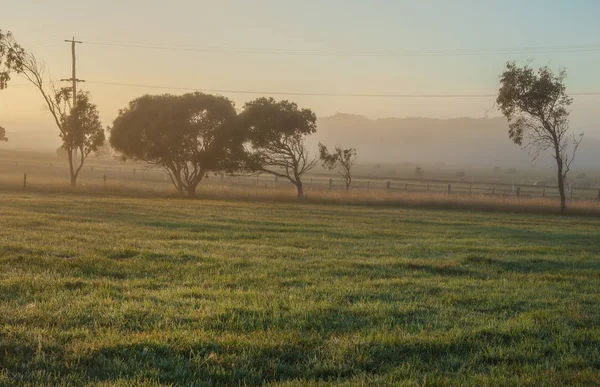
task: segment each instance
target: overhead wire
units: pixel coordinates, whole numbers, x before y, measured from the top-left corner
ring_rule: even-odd
[[[183,51],[219,52],[249,54],[286,55],[365,56],[438,56],[512,54],[574,52],[600,51],[600,44],[572,45],[535,46],[492,48],[438,49],[406,50],[376,50],[367,52],[349,51],[330,49],[301,49],[263,48],[252,48],[208,46],[204,47],[198,46],[174,45],[167,46],[136,42],[118,41],[84,40],[85,44],[134,48]],[[87,83],[93,84],[126,87],[189,91],[199,91],[228,94],[250,94],[300,96],[381,98],[494,98],[496,94],[445,93],[425,94],[411,94],[347,93],[313,92],[276,91],[200,88],[115,82],[94,80],[88,80]],[[600,91],[569,93],[573,96],[600,96]],[[16,84],[9,87],[18,87],[27,86],[27,84]],[[44,45],[52,42],[46,41],[38,43]]]
[[[207,46],[165,45],[158,45],[150,43],[121,42],[117,41],[99,41],[89,40],[83,42],[92,45],[160,50],[196,52],[228,53],[237,54],[260,55],[320,56],[392,57],[429,56],[465,56],[488,55],[529,54],[564,53],[600,51],[600,44],[574,45],[535,46],[496,48],[436,49],[402,50],[391,49],[386,50],[354,51],[335,49],[299,49],[277,48],[247,48],[241,47]]]
[[[304,96],[327,97],[349,97],[372,98],[475,98],[495,98],[497,94],[490,94],[449,93],[425,94],[392,94],[346,93],[310,92],[278,91],[258,90],[236,89],[224,89],[202,88],[160,85],[113,82],[109,81],[87,80],[86,84],[92,84],[112,86],[142,88],[167,90],[190,91],[230,94],[278,95],[287,96]],[[587,92],[579,92],[569,93],[570,96],[600,96],[600,91],[591,91]],[[28,84],[11,84],[8,88],[22,87],[31,86]]]

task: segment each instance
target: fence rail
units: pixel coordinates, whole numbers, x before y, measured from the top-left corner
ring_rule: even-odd
[[[402,192],[419,193],[426,192],[444,194],[507,196],[529,197],[559,197],[558,187],[503,183],[451,181],[441,180],[417,180],[412,178],[389,180],[377,178],[362,178],[354,179],[351,188],[352,192],[383,192],[398,193]],[[130,166],[117,166],[113,164],[93,164],[84,166],[80,174],[80,180],[84,182],[108,183],[112,184],[121,182],[130,183],[142,182],[162,186],[165,190],[169,189],[171,182],[168,176],[161,170],[140,165]],[[0,177],[5,181],[11,176],[15,179],[22,179],[24,189],[30,183],[45,181],[62,181],[68,179],[68,165],[63,163],[0,160]],[[208,175],[202,184],[218,185],[238,187],[279,188],[291,186],[287,180],[263,174],[252,176],[222,176]],[[305,176],[304,185],[306,190],[341,192],[347,190],[344,182],[339,179],[320,175]],[[568,198],[587,200],[600,200],[600,188],[583,188],[567,187]]]

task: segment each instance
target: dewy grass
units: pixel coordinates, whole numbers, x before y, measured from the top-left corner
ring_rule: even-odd
[[[316,384],[375,385],[552,385],[600,383],[600,218],[463,211],[255,201],[193,200],[3,192],[0,201],[0,385],[297,385]]]

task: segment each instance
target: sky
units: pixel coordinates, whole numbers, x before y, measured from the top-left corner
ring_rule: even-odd
[[[84,42],[77,46],[77,76],[89,82],[81,86],[91,93],[100,110],[103,123],[108,126],[130,100],[147,93],[184,93],[183,88],[220,91],[242,109],[244,102],[269,93],[351,94],[495,94],[499,86],[499,76],[507,61],[531,62],[534,66],[567,67],[569,92],[600,92],[600,25],[600,2],[595,0],[503,0],[424,0],[420,1],[382,0],[307,0],[299,1],[277,0],[181,0],[75,1],[3,0],[0,29],[12,31],[17,41],[43,60],[54,78],[69,78],[71,71],[71,46],[62,40],[73,37]],[[417,116],[437,118],[499,116],[492,98],[392,98],[357,96],[339,96],[273,95],[279,99],[290,99],[322,116],[343,112],[376,118]],[[20,77],[14,77],[7,90],[0,91],[0,124],[10,132],[57,132],[39,94]],[[411,50],[452,50],[587,45],[599,45],[595,51],[524,53],[495,53],[491,55],[402,55]],[[600,100],[598,96],[576,96],[572,112],[572,129],[600,138]],[[158,88],[109,85],[100,82],[163,86]],[[229,93],[225,90],[265,92],[254,94]],[[141,48],[132,46],[159,46],[166,49]]]

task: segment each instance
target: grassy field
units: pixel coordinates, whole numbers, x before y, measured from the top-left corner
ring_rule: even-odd
[[[600,384],[600,218],[591,218],[333,205],[154,198],[143,199],[52,194],[2,192],[0,196],[0,385],[84,385],[257,385],[354,384],[485,385],[529,384],[533,385]]]

